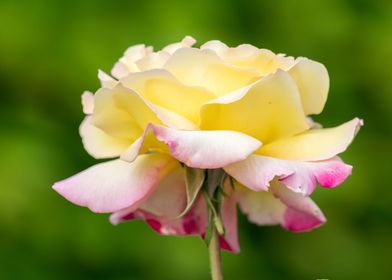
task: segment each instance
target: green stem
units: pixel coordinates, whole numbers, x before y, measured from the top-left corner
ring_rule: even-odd
[[[222,280],[223,278],[222,274],[221,261],[221,256],[219,240],[219,235],[217,230],[215,226],[214,225],[212,232],[211,239],[209,245],[210,266],[211,268],[212,280]]]

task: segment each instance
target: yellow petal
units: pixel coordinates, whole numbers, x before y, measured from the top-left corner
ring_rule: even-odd
[[[119,137],[132,140],[135,140],[142,135],[144,129],[149,122],[161,123],[154,112],[147,105],[135,92],[120,85],[118,85],[112,89],[104,88],[100,89],[95,95],[95,103],[94,112],[92,116],[92,123],[97,127],[101,129],[108,134],[115,137]]]
[[[124,138],[116,137],[111,136],[106,133],[100,129],[91,124],[91,116],[87,116],[82,123],[79,130],[81,135],[84,147],[88,153],[96,159],[116,157],[118,156],[131,145],[132,141]]]
[[[165,70],[159,69],[137,73],[133,73],[121,80],[122,84],[129,88],[133,89],[141,95],[147,100],[155,105],[159,106],[178,114],[193,122],[195,124],[199,122],[199,112],[202,105],[215,97],[213,93],[201,87],[187,86],[178,81],[175,77]]]
[[[303,111],[298,90],[292,78],[285,72],[279,71],[274,74],[268,76],[253,85],[210,102],[203,107],[201,115],[201,123],[200,127],[207,130],[218,129],[240,131],[260,140],[264,143],[267,143],[278,139],[292,136],[309,128],[306,118]]]
[[[306,114],[317,114],[321,113],[323,109],[326,102],[329,88],[329,78],[327,70],[323,64],[304,58],[300,58],[296,64],[288,71],[295,81],[299,89],[304,110]]]
[[[194,86],[202,86],[212,91],[217,97],[247,85],[255,81],[260,76],[258,71],[254,68],[237,67],[226,64],[214,51],[208,50],[202,50],[190,48],[184,48],[175,52],[165,65],[165,69],[169,71],[178,79],[187,85]]]
[[[285,159],[307,161],[314,161],[328,159],[346,150],[346,149],[353,139],[362,124],[362,120],[356,118],[337,127],[324,129],[313,129],[289,138],[280,140],[261,147],[257,153],[273,157]]]

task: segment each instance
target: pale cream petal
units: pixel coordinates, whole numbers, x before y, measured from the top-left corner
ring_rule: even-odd
[[[82,103],[83,111],[84,114],[89,115],[93,113],[94,107],[94,97],[93,93],[89,91],[86,91],[82,94],[81,99]]]
[[[115,87],[118,83],[119,82],[107,74],[103,71],[102,70],[98,70],[98,79],[100,80],[101,84],[102,87],[111,88]]]
[[[109,135],[100,129],[91,124],[91,116],[87,116],[82,123],[79,130],[82,140],[84,147],[89,154],[95,158],[99,159],[104,158],[108,158],[117,157],[131,145],[132,141],[124,138],[114,137]]]
[[[189,36],[185,36],[182,41],[178,43],[174,43],[167,46],[163,48],[163,50],[171,55],[181,48],[188,48],[192,46],[196,43],[196,41],[193,37]]]
[[[184,48],[179,50],[169,59],[165,65],[165,69],[169,71],[178,79],[187,85],[194,86],[202,86],[213,92],[217,97],[245,86],[255,81],[260,76],[258,71],[254,68],[246,68],[233,66],[226,63],[213,51],[209,50],[202,50],[190,48]]]

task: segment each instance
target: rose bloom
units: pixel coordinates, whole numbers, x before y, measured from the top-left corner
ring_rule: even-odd
[[[83,109],[86,116],[80,127],[80,133],[85,148],[90,155],[97,159],[116,158],[109,161],[95,165],[82,172],[55,184],[54,189],[70,201],[98,213],[112,213],[110,221],[114,224],[133,219],[144,219],[157,233],[178,235],[193,234],[205,236],[208,225],[208,213],[206,203],[200,194],[191,201],[187,184],[185,167],[212,171],[221,168],[229,175],[223,183],[226,194],[220,211],[225,234],[220,237],[222,249],[239,252],[237,233],[237,204],[250,221],[260,225],[278,225],[295,232],[307,231],[326,223],[324,215],[310,197],[317,183],[322,187],[333,188],[343,182],[351,173],[352,167],[344,163],[337,155],[346,150],[363,122],[356,118],[339,126],[323,129],[307,116],[321,113],[326,102],[329,86],[327,69],[321,64],[306,58],[293,58],[246,44],[231,48],[219,41],[210,41],[198,48],[192,48],[195,40],[189,36],[154,53],[152,46],[138,45],[130,47],[115,65],[109,76],[100,70],[98,75],[102,85],[95,93],[85,92],[82,96]],[[184,215],[180,216],[187,206],[191,209]]]

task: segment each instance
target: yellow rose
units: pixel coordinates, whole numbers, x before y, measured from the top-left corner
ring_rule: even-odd
[[[351,173],[351,166],[345,164],[336,156],[347,148],[363,122],[356,118],[337,127],[324,129],[310,120],[309,115],[321,113],[326,102],[329,88],[329,77],[324,65],[306,58],[294,58],[245,44],[231,49],[220,41],[210,41],[198,48],[192,48],[195,40],[188,36],[180,42],[168,46],[157,52],[150,47],[139,45],[129,48],[112,69],[111,76],[99,70],[99,76],[102,86],[94,95],[88,91],[82,95],[83,110],[87,115],[79,130],[86,150],[95,158],[121,158],[94,167],[55,185],[55,189],[74,203],[88,207],[97,212],[114,212],[112,219],[114,223],[137,217],[156,222],[153,226],[158,232],[184,234],[195,233],[204,234],[206,225],[205,203],[196,202],[192,216],[198,218],[191,229],[184,227],[189,221],[173,221],[189,203],[185,188],[184,171],[179,163],[191,168],[204,169],[222,169],[235,180],[236,190],[230,194],[230,207],[223,206],[224,225],[230,228],[227,248],[237,251],[235,204],[238,202],[251,221],[261,225],[279,224],[288,229],[295,231],[309,230],[325,222],[323,214],[308,196],[313,192],[317,182],[324,187],[332,188],[343,182]]]

